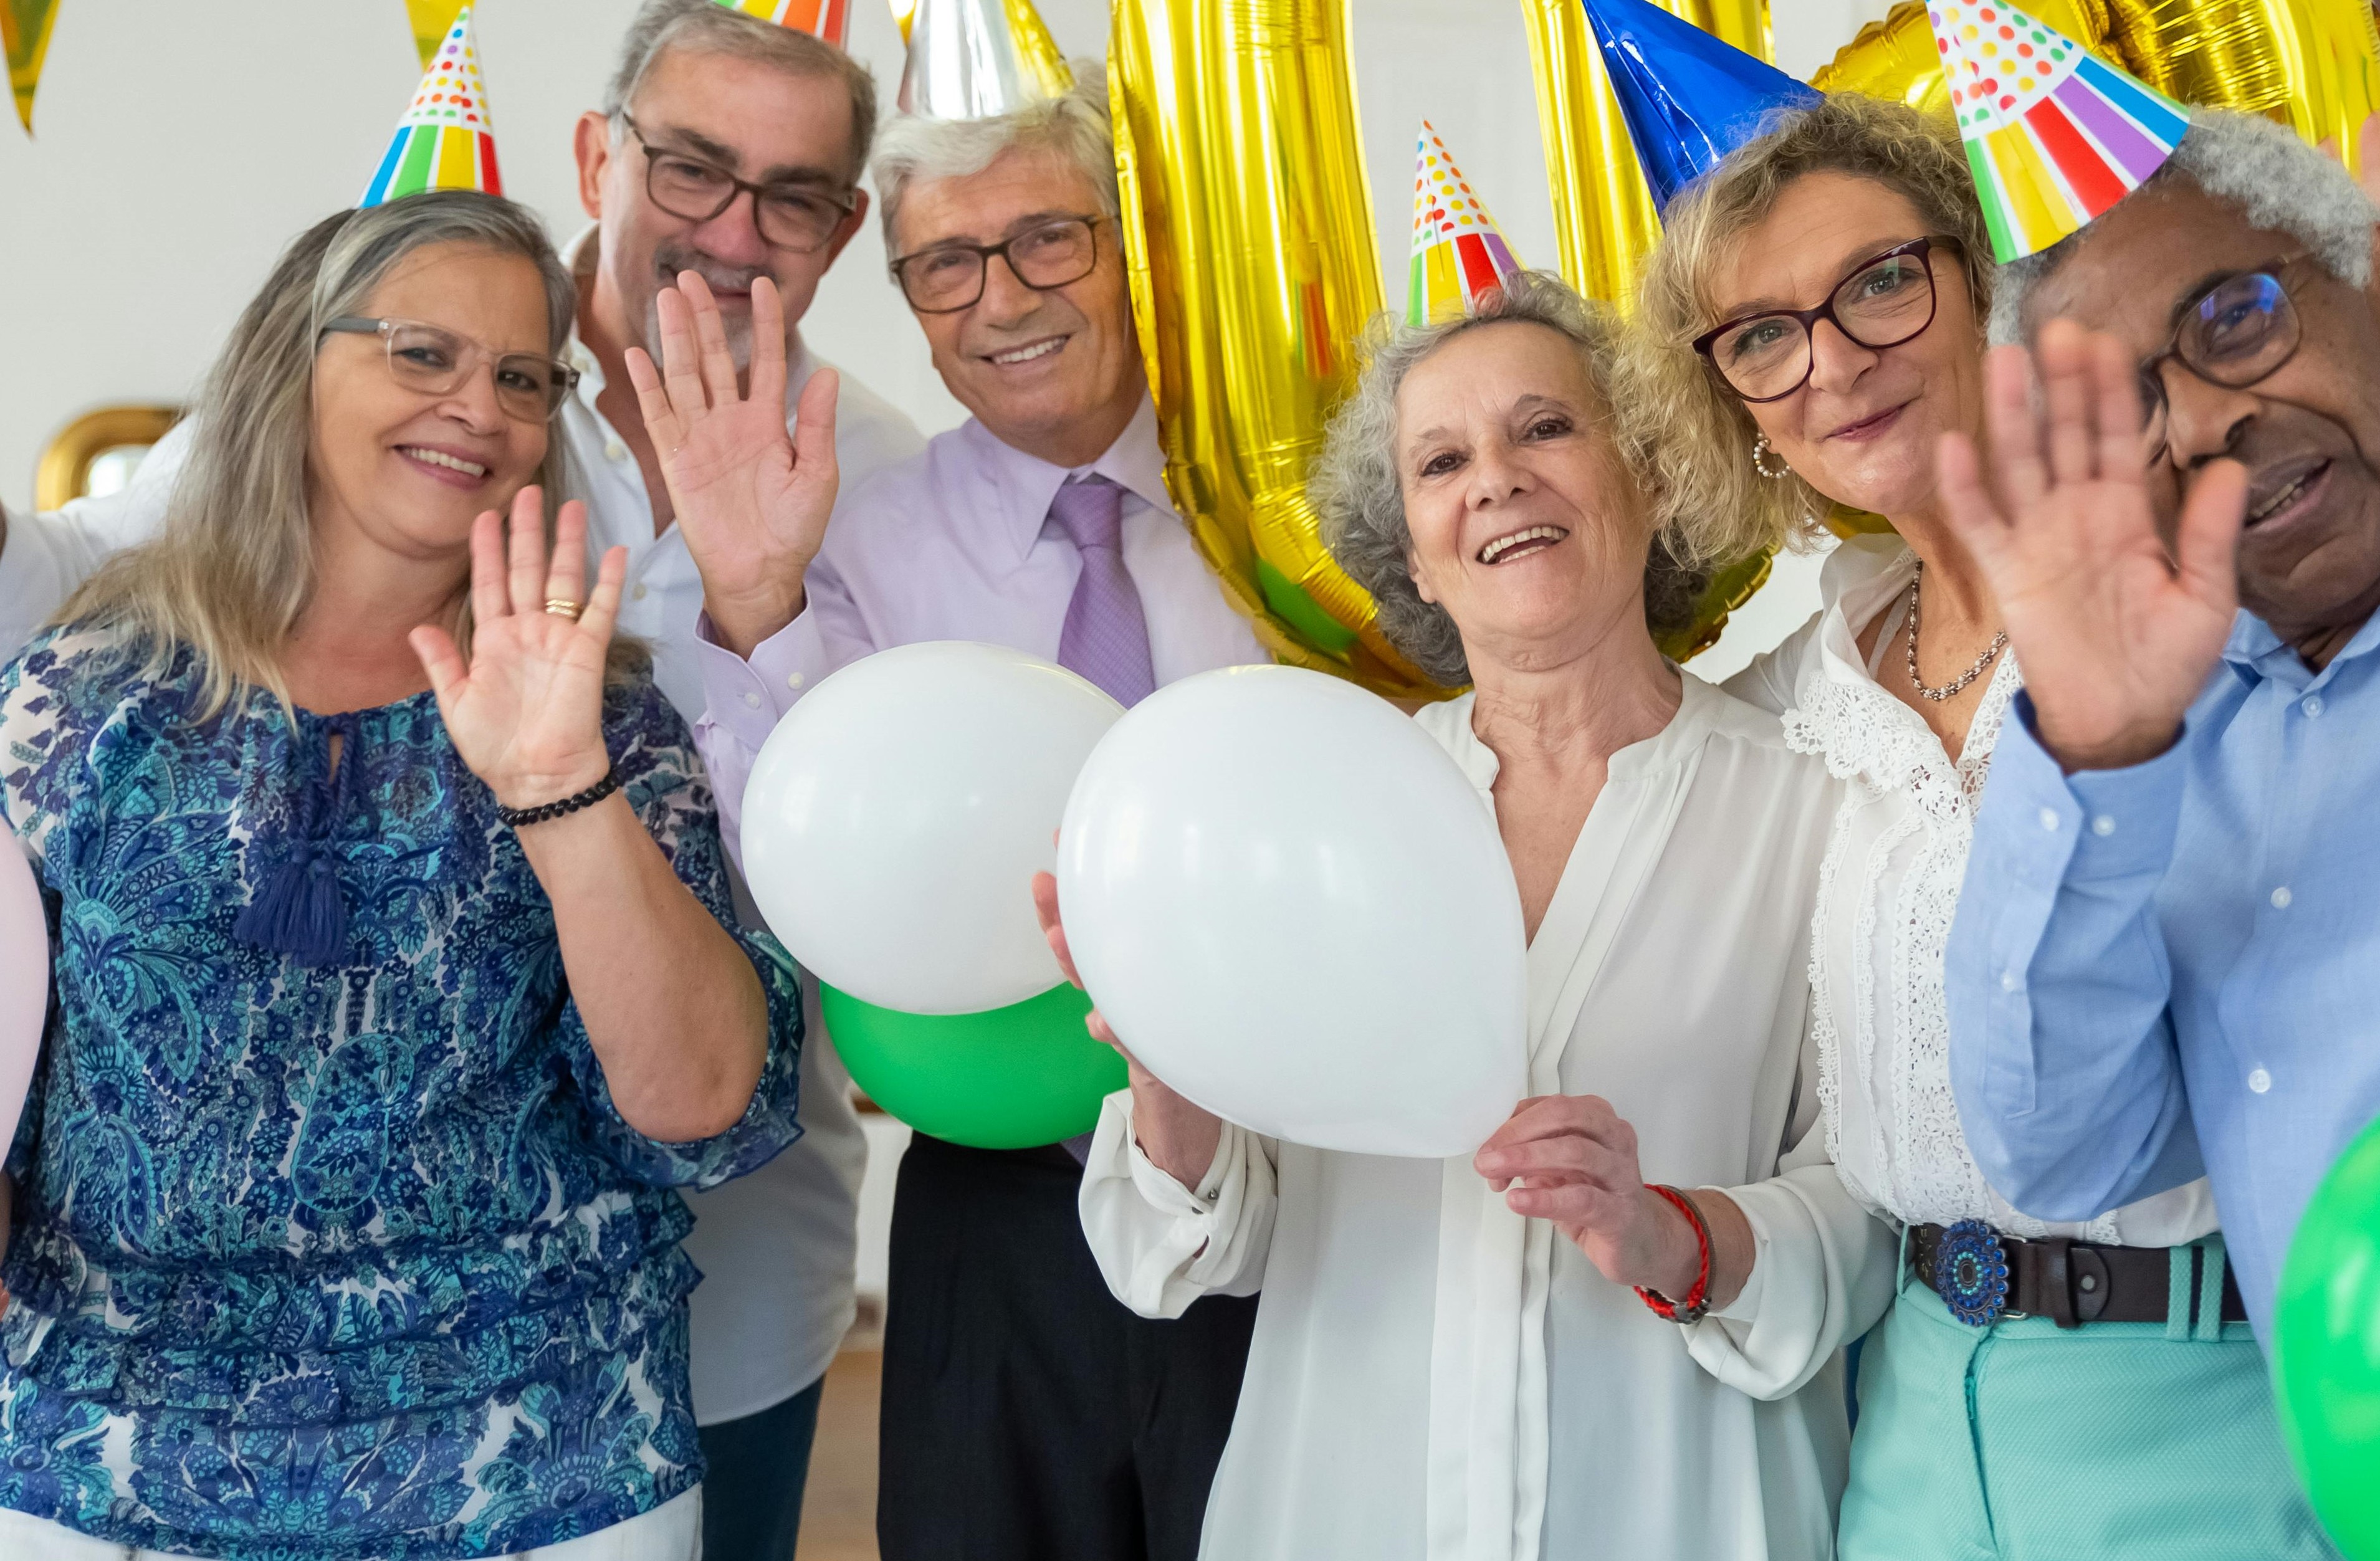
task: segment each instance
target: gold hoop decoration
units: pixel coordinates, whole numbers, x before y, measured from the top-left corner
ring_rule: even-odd
[[[35,487],[35,509],[50,512],[86,493],[93,466],[110,452],[146,447],[156,443],[181,416],[181,407],[163,405],[125,405],[101,407],[76,418],[50,441],[39,460]]]

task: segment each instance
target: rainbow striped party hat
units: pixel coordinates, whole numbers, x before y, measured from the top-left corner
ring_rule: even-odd
[[[369,208],[431,189],[471,189],[496,196],[503,193],[470,7],[467,5],[455,17],[420,83],[358,207]]]
[[[1998,259],[2005,263],[2048,248],[2109,209],[2160,167],[2188,129],[2187,111],[2180,104],[2092,55],[2072,39],[1998,0],[1931,0],[1928,12],[1953,106]]]
[[[717,0],[722,6],[758,18],[817,36],[836,47],[847,49],[852,0]]]
[[[1474,314],[1482,296],[1523,269],[1488,211],[1464,179],[1432,126],[1425,119],[1418,135],[1414,224],[1406,321],[1415,328],[1435,325]]]

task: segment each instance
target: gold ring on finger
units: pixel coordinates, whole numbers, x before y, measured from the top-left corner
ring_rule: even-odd
[[[575,622],[578,621],[584,611],[584,603],[565,599],[548,599],[544,604],[544,611]]]

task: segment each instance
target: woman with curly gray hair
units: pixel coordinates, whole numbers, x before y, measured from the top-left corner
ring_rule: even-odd
[[[1521,892],[1529,943],[1531,1094],[1475,1156],[1436,1162],[1352,1156],[1266,1139],[1203,1112],[1138,1068],[1100,1124],[1082,1190],[1083,1220],[1111,1288],[1144,1315],[1174,1316],[1203,1294],[1262,1292],[1248,1373],[1207,1513],[1202,1554],[1219,1561],[1515,1556],[1826,1557],[1848,1433],[1831,1351],[1772,1350],[1769,1337],[1815,1334],[1800,1309],[1842,1287],[1862,1243],[1887,1240],[1842,1190],[1811,1134],[1803,941],[1834,782],[1784,745],[1776,721],[1666,661],[1648,631],[1646,578],[1719,559],[1758,538],[1710,522],[1665,521],[1631,464],[1645,441],[1614,379],[1614,328],[1558,281],[1523,275],[1469,320],[1379,338],[1356,395],[1333,426],[1317,488],[1334,552],[1379,596],[1391,635],[1426,670],[1474,691],[1419,713],[1498,820]],[[1784,1228],[1801,1248],[1838,1248],[1833,1273],[1748,1285],[1757,1253]]]
[[[1985,778],[2021,681],[1989,584],[1949,527],[1935,473],[1937,444],[1983,428],[1983,329],[1999,280],[1956,128],[1898,104],[1842,93],[1782,117],[1672,202],[1644,289],[1632,374],[1659,438],[1649,466],[1682,505],[1758,514],[1768,526],[1807,530],[1832,502],[1886,516],[1892,532],[1846,541],[1827,563],[1819,615],[1729,687],[1783,718],[1788,742],[1852,782],[1830,824],[1809,950],[1822,1139],[1844,1186],[1900,1247],[1808,1315],[1828,1320],[1810,1348],[1829,1351],[1885,1320],[1865,1343],[1839,1553],[1852,1561],[2047,1555],[2233,1557],[2321,1555],[2284,1464],[2254,1343],[2222,1319],[2241,1314],[2203,1179],[2084,1222],[2048,1222],[2014,1208],[1986,1182],[1969,1146],[1951,1088],[1943,964]],[[1767,1294],[1797,1263],[1789,1231],[1763,1246]]]

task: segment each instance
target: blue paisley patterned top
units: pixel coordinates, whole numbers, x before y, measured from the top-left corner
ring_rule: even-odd
[[[33,855],[54,926],[55,1000],[36,1092],[6,1165],[18,1183],[5,1281],[16,1299],[0,1325],[0,1504],[126,1545],[230,1558],[484,1556],[558,1543],[620,1522],[691,1489],[701,1472],[687,1383],[687,1293],[699,1277],[678,1245],[692,1221],[674,1186],[706,1187],[755,1168],[794,1140],[799,1014],[790,962],[765,934],[740,934],[767,991],[772,1033],[763,1078],[745,1119],[715,1140],[673,1145],[644,1139],[619,1117],[568,991],[549,902],[484,785],[460,763],[430,696],[291,726],[267,695],[200,725],[190,659],[153,682],[103,634],[69,629],[42,635],[0,674],[0,813]],[[630,804],[721,925],[735,927],[710,791],[678,716],[642,679],[608,696],[605,731]],[[345,959],[310,966],[234,936],[242,904],[310,833],[347,909]],[[323,785],[331,731],[345,736],[338,785]]]

